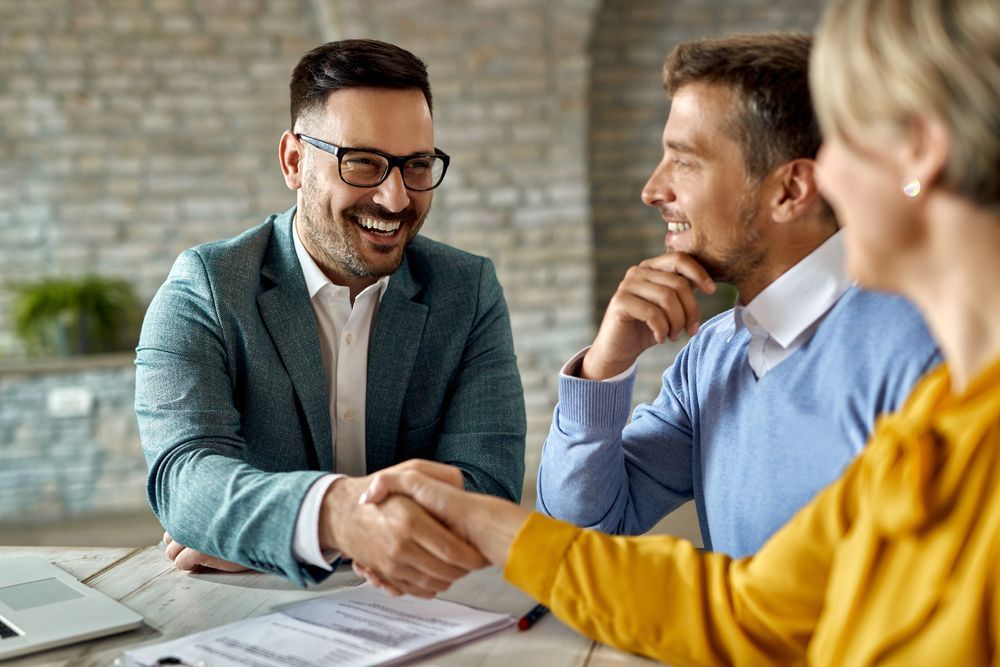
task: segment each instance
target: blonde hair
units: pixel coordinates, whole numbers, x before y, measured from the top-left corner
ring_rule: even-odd
[[[900,133],[917,115],[935,119],[947,126],[951,136],[951,152],[943,176],[943,187],[988,208],[1000,207],[1000,3],[995,0],[833,0],[820,23],[810,67],[810,83],[819,122],[825,135],[857,140],[865,133]]]

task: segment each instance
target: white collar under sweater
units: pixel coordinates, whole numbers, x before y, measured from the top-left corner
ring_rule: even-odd
[[[734,307],[735,333],[746,327],[752,337],[748,351],[748,361],[758,380],[787,358],[809,338],[823,316],[847,290],[853,284],[846,273],[842,232],[838,231],[812,252],[771,283],[747,305]]]

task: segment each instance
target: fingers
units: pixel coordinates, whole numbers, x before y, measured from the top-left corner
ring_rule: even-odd
[[[437,579],[452,581],[472,570],[484,567],[487,563],[480,553],[463,539],[455,534],[432,516],[422,507],[409,498],[395,497],[385,502],[382,510],[391,516],[395,515],[399,517],[394,520],[419,550],[406,554],[411,560],[395,559],[412,564],[417,569]],[[427,482],[445,489],[450,488],[437,481],[424,478]]]
[[[358,504],[378,504],[389,496],[392,492],[391,487],[387,482],[386,474],[376,474],[371,481],[368,487],[362,493],[358,499]]]
[[[681,275],[648,269],[643,282],[637,285],[634,293],[651,302],[657,304],[668,317],[670,324],[669,338],[675,339],[684,331],[693,336],[699,324],[700,310],[695,294],[688,279]]]
[[[209,569],[227,572],[240,572],[249,570],[245,566],[218,558],[206,555],[194,549],[181,547],[182,549],[173,560],[177,569],[184,571],[194,571],[202,569]]]
[[[645,323],[653,333],[657,342],[661,343],[668,338],[675,340],[684,330],[692,335],[696,332],[699,322],[699,308],[691,281],[678,273],[664,271],[648,266],[639,265],[630,268],[609,305],[609,312],[625,319],[632,319]]]
[[[250,569],[238,563],[227,561],[223,559],[206,555],[199,552],[194,552],[198,554],[198,564],[200,567],[230,573],[249,571]]]
[[[172,561],[177,569],[184,571],[192,571],[205,568],[228,572],[239,572],[249,570],[245,566],[207,555],[193,549],[188,548],[173,540],[168,533],[164,533],[164,541],[166,545],[165,553],[168,559]]]
[[[629,320],[642,323],[647,328],[655,343],[662,343],[668,339],[675,340],[678,336],[689,324],[693,325],[697,324],[696,318],[689,322],[682,302],[675,292],[647,284],[632,285],[632,292],[620,292],[615,295],[614,302],[610,308]]]
[[[384,578],[379,578],[381,588],[393,595],[405,594],[423,598],[432,598],[448,589],[453,580],[441,580],[430,577],[425,573],[415,568],[407,566],[402,566],[395,571],[392,579]],[[376,572],[376,577],[380,576]]]
[[[185,548],[182,544],[172,540],[166,543],[165,555],[170,561],[175,561],[178,556]]]
[[[644,261],[635,268],[640,271],[639,278],[651,285],[658,285],[673,291],[683,310],[683,326],[674,328],[673,333],[679,333],[682,328],[693,336],[697,331],[700,315],[694,289],[697,288],[708,294],[714,293],[717,288],[707,271],[695,260],[688,255],[681,253],[667,253]],[[674,325],[679,323],[673,319]]]
[[[717,288],[706,271],[696,260],[682,253],[671,252],[644,261],[628,270],[611,300],[593,343],[578,371],[581,377],[589,379],[605,379],[617,375],[630,367],[644,350],[667,340],[677,340],[682,333],[696,334],[700,325],[700,311],[695,293],[696,288],[712,294]]]
[[[402,463],[387,469],[388,470],[401,469],[414,471],[448,484],[459,489],[464,489],[464,480],[462,472],[460,468],[450,465],[424,459],[411,459]]]
[[[422,459],[412,459],[372,474],[372,480],[367,489],[361,495],[358,502],[362,504],[369,502],[378,503],[389,495],[379,487],[378,481],[384,474],[411,473],[421,474],[447,484],[458,489],[464,489],[464,479],[461,470],[456,467]]]
[[[203,555],[195,550],[187,548],[182,548],[173,560],[176,567],[183,571],[192,571],[196,569],[200,566],[200,561],[199,556]]]
[[[332,544],[364,566],[365,577],[395,594],[405,593],[427,597],[447,589],[451,582],[472,570],[486,565],[487,561],[475,548],[468,544],[461,533],[457,534],[410,498],[403,495],[387,495],[393,488],[429,486],[424,495],[436,500],[438,509],[446,504],[442,499],[447,494],[450,499],[464,492],[454,487],[461,484],[461,472],[453,468],[429,462],[413,462],[386,469],[367,478],[344,478],[333,484],[323,504],[329,508],[325,518],[321,514],[321,522],[326,521],[334,527]]]
[[[394,596],[404,595],[403,591],[384,581],[372,569],[354,560],[351,566],[357,575],[364,578],[372,585],[385,591]]]
[[[392,579],[382,575],[373,568],[355,562],[352,566],[356,574],[363,577],[371,584],[395,596],[406,594],[428,598],[446,590],[451,582],[432,578],[414,568],[404,565],[394,569]]]
[[[356,560],[352,560],[352,569],[356,575],[362,578],[370,580],[375,576],[373,571]]]
[[[393,580],[388,580],[373,569],[362,564],[357,561],[353,561],[352,568],[357,575],[363,577],[371,584],[395,596],[406,594],[414,595],[420,597],[431,597],[445,590],[450,586],[451,580],[443,580],[428,576],[415,568],[404,565],[396,568],[393,572]]]
[[[407,496],[394,495],[377,506],[369,502],[360,516],[372,528],[364,533],[352,552],[357,559],[362,552],[361,560],[383,583],[401,592],[424,597],[432,596],[447,589],[453,581],[473,570],[487,565],[485,558],[462,538],[453,533]],[[410,469],[379,475],[387,479],[398,477],[412,480],[404,483],[412,487],[416,478],[455,493],[461,493],[449,485]]]
[[[468,530],[464,524],[461,509],[468,494],[413,470],[386,471],[375,479],[366,494],[368,503],[375,503],[394,494],[409,496],[417,505],[418,513],[413,515],[411,528],[415,541],[433,557],[432,562],[449,564],[466,572],[486,566],[488,563],[479,551],[467,542]],[[454,572],[441,568],[430,572],[440,577],[451,577]]]
[[[453,512],[448,509],[455,509],[454,505],[449,506],[449,501],[461,502],[458,494],[436,480],[415,471],[386,469],[373,477],[369,486],[359,499],[360,504],[380,502],[393,494],[407,495],[431,513],[450,525]]]
[[[714,293],[717,288],[715,283],[701,264],[689,255],[677,252],[669,252],[662,255],[644,260],[638,266],[648,268],[668,273],[676,273],[686,278],[697,288],[708,294]]]

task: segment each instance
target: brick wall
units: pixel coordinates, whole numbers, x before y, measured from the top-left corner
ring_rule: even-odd
[[[299,56],[319,40],[308,0],[31,0],[0,3],[0,166],[0,282],[52,274],[95,272],[130,279],[147,301],[180,251],[196,243],[233,234],[261,220],[265,212],[284,209],[293,200],[274,166],[278,136],[287,125],[287,76]],[[0,290],[0,348],[9,347],[8,295]]]
[[[145,464],[137,446],[137,426],[133,416],[134,374],[130,358],[118,357],[83,359],[69,363],[56,363],[43,366],[27,365],[0,370],[0,521],[52,520],[101,512],[131,511],[145,507]]]
[[[425,230],[429,236],[493,258],[509,302],[528,409],[529,426],[527,468],[530,485],[556,396],[556,372],[565,359],[589,341],[608,297],[628,265],[660,250],[663,230],[655,214],[638,203],[640,186],[659,158],[659,138],[666,111],[658,76],[663,56],[677,39],[695,35],[813,25],[820,2],[687,0],[467,0],[78,0],[0,0],[0,281],[94,271],[131,280],[148,301],[182,248],[239,232],[294,201],[280,177],[275,157],[278,137],[287,124],[287,79],[300,54],[324,40],[366,36],[389,40],[411,49],[427,62],[435,94],[437,143],[454,157]],[[651,397],[676,348],[668,347],[644,355],[639,398]],[[11,428],[0,430],[0,469],[36,443]],[[112,437],[116,454],[141,465],[133,429],[116,434],[91,432],[86,441]],[[8,296],[0,289],[0,351],[12,349]],[[127,369],[115,380],[131,392]],[[126,400],[109,402],[127,414]]]

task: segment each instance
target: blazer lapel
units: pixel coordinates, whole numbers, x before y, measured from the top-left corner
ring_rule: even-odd
[[[396,444],[405,395],[418,350],[429,308],[413,300],[422,288],[410,272],[405,254],[404,261],[390,280],[381,301],[369,345],[366,402],[366,466],[370,473],[395,463]]]
[[[333,449],[329,410],[329,396],[320,348],[318,327],[291,236],[291,223],[294,207],[274,220],[271,241],[261,271],[263,291],[257,296],[257,304],[262,318],[298,396],[310,434],[317,461],[321,470],[334,471]]]

